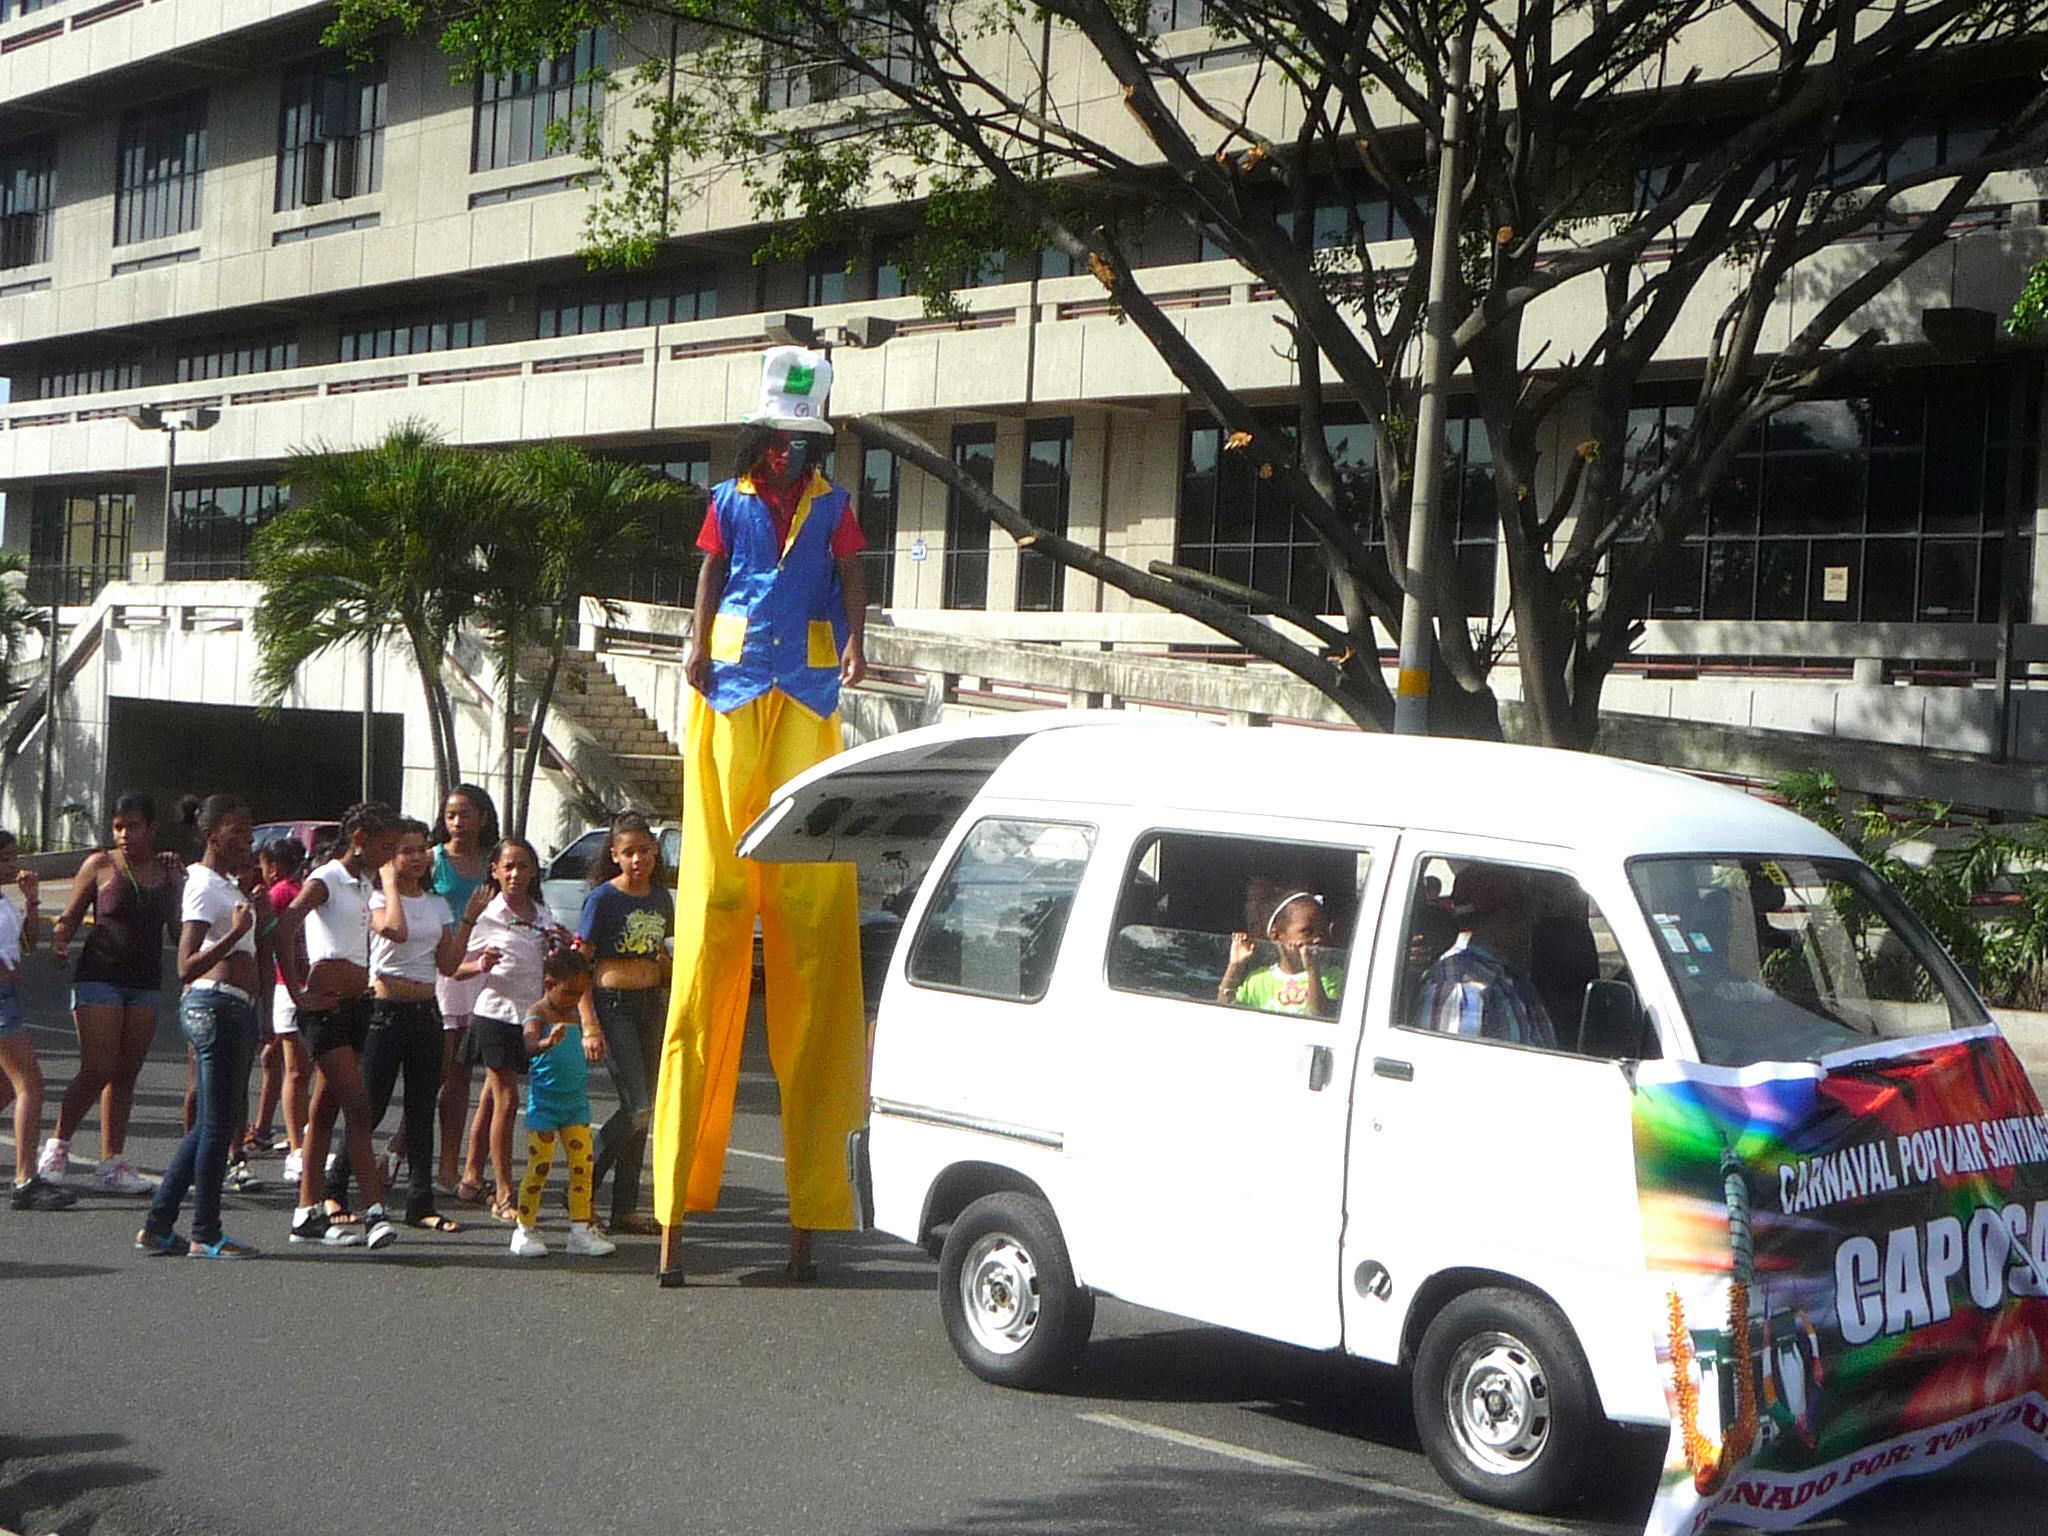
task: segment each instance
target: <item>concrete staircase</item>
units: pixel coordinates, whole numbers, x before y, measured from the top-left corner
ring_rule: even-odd
[[[610,674],[592,651],[569,650],[564,656],[551,707],[583,729],[616,764],[620,775],[634,791],[635,807],[657,821],[674,821],[680,814],[682,760],[679,746]],[[527,683],[537,683],[545,673],[546,655],[530,654],[521,670]]]

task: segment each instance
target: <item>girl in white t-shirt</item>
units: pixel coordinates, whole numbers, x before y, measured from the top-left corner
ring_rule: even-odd
[[[369,1102],[359,1060],[367,1041],[370,1003],[369,904],[376,872],[389,861],[397,845],[399,818],[388,806],[373,802],[351,807],[341,819],[334,857],[313,870],[281,919],[275,945],[297,1012],[297,1020],[315,1069],[299,1194],[290,1232],[291,1242],[383,1247],[398,1237],[384,1210],[382,1184],[375,1166]],[[346,1153],[367,1199],[363,1225],[321,1205],[324,1164],[337,1116],[346,1119]],[[303,957],[295,940],[304,931]]]
[[[405,1080],[403,1112],[410,1184],[404,1218],[409,1225],[443,1233],[459,1231],[459,1225],[436,1211],[434,1137],[437,1099],[442,1080],[442,1020],[436,1000],[436,981],[455,974],[487,895],[480,888],[457,923],[443,897],[424,888],[431,861],[424,822],[402,820],[394,856],[378,871],[378,888],[369,899],[370,969],[373,994],[362,1069],[373,1124],[382,1120],[401,1070]],[[323,1191],[328,1202],[345,1205],[350,1168],[338,1161]],[[389,1168],[379,1168],[388,1184]]]
[[[517,1191],[512,1179],[511,1137],[518,1104],[518,1074],[526,1062],[522,1029],[525,1016],[544,996],[543,966],[549,947],[572,942],[568,933],[552,920],[537,898],[539,863],[533,847],[522,838],[504,838],[494,852],[491,874],[497,892],[480,914],[468,938],[465,959],[455,974],[460,978],[480,977],[484,980],[474,1006],[467,1042],[473,1058],[484,1066],[487,1076],[477,1113],[490,1106],[490,1162],[496,1192],[491,1214],[501,1222],[518,1222]]]

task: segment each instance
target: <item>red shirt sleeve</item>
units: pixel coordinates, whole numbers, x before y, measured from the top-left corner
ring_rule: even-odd
[[[719,524],[717,506],[715,502],[707,505],[706,515],[695,542],[698,549],[711,557],[727,554],[726,547]]]
[[[836,559],[844,559],[860,553],[868,547],[850,497],[845,504],[840,521],[833,531],[830,543],[831,555]]]

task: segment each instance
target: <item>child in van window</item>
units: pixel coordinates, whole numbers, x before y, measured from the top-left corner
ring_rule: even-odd
[[[1274,964],[1254,972],[1251,968],[1260,946],[1248,930],[1232,933],[1229,964],[1217,990],[1217,1000],[1274,1012],[1333,1017],[1343,988],[1343,968],[1324,965],[1319,952],[1331,942],[1330,926],[1321,895],[1302,890],[1287,891],[1273,899],[1273,886],[1255,881],[1247,914],[1279,952]]]

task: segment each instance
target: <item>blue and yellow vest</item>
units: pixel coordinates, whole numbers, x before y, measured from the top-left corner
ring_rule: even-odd
[[[729,562],[725,589],[709,637],[711,707],[724,714],[776,688],[823,719],[838,708],[841,655],[848,637],[844,598],[831,546],[832,535],[845,513],[848,496],[814,472],[809,487],[796,505],[786,541],[778,541],[774,517],[747,477],[714,486],[711,497]]]

